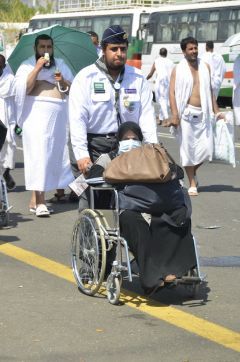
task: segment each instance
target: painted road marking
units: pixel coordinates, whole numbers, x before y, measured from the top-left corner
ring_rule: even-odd
[[[176,308],[159,303],[155,301],[151,304],[148,299],[126,290],[122,290],[121,299],[125,304],[160,320],[161,320],[195,334],[201,337],[238,352],[240,352],[240,334],[231,330],[188,313],[181,311]],[[3,254],[41,270],[75,284],[75,281],[72,271],[69,267],[49,259],[27,250],[11,245],[5,243],[3,244],[0,243],[0,252]],[[159,308],[155,307],[159,304]]]
[[[157,135],[160,137],[172,139],[176,138],[175,137],[171,135],[172,134],[158,132]],[[240,143],[235,143],[235,148],[240,148]]]

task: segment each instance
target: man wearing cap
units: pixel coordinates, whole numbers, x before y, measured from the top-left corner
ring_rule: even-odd
[[[69,101],[69,113],[71,138],[73,149],[77,162],[79,170],[84,174],[95,160],[103,153],[107,153],[116,147],[116,139],[115,135],[120,124],[127,121],[133,121],[140,125],[144,138],[145,142],[157,143],[156,125],[152,103],[152,94],[147,82],[139,70],[136,68],[126,65],[128,42],[127,35],[123,29],[117,25],[113,25],[104,31],[101,44],[102,50],[102,56],[93,64],[81,70],[74,79],[70,92]]]

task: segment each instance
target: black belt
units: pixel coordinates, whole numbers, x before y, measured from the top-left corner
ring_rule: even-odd
[[[92,138],[99,137],[107,138],[116,137],[116,133],[100,134],[88,133],[87,135]]]

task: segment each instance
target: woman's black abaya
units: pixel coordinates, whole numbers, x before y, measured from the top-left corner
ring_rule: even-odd
[[[181,277],[187,273],[188,271],[196,266],[196,258],[193,239],[191,232],[191,220],[187,221],[184,227],[175,227],[170,225],[158,216],[152,216],[150,226],[140,213],[127,210],[120,214],[120,223],[121,235],[127,240],[129,247],[137,261],[139,268],[141,285],[145,289],[154,287],[159,284],[160,280],[171,274]]]

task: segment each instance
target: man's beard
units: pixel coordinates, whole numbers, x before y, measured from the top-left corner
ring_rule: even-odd
[[[185,57],[188,62],[194,64],[195,62],[196,64],[198,60],[198,56],[197,54],[196,58],[189,57]]]
[[[105,57],[105,63],[108,69],[114,71],[118,71],[120,72],[124,67],[125,63],[117,65],[110,63],[107,62]]]
[[[49,65],[44,65],[44,67],[48,69],[54,66],[55,66],[55,61],[53,53],[50,57]],[[44,55],[41,55],[38,53],[35,54],[36,61],[41,57]]]

